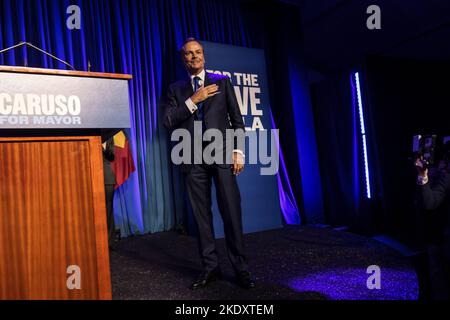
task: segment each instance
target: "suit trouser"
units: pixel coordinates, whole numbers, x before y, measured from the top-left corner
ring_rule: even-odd
[[[215,165],[193,165],[191,170],[186,176],[186,185],[195,220],[198,228],[199,238],[199,248],[204,271],[209,272],[218,267],[218,258],[215,244],[215,240],[213,226],[211,204],[211,192],[212,180],[214,180],[217,196],[217,201],[223,222],[226,242],[227,253],[235,272],[247,271],[248,267],[244,253],[242,220],[240,192],[237,184],[236,177],[230,168],[222,168]]]

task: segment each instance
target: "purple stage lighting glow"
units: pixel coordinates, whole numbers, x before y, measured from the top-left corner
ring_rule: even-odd
[[[344,267],[340,266],[336,266],[332,268],[320,270],[312,270],[308,274],[285,280],[288,287],[297,292],[307,294],[315,294],[316,299],[329,300],[418,300],[419,292],[418,280],[414,270],[402,267],[384,267],[382,272],[381,290],[371,290],[367,288],[367,280],[369,276],[366,272],[365,267],[351,266]]]
[[[370,179],[368,161],[366,136],[365,123],[363,109],[361,94],[359,74],[357,71],[354,75],[356,87],[357,99],[359,114],[360,125],[361,129],[361,133],[363,144],[364,168],[365,166],[365,178],[367,197],[368,199],[372,199],[371,198]]]

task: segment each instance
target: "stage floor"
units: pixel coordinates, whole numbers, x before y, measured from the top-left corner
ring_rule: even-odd
[[[300,300],[417,300],[419,294],[418,281],[415,271],[409,260],[390,248],[374,240],[350,233],[321,228],[289,226],[281,229],[262,232],[245,235],[250,268],[257,281],[257,288],[250,290],[245,290],[235,285],[232,269],[226,255],[224,239],[217,240],[221,266],[226,277],[199,291],[191,291],[188,286],[199,274],[201,267],[195,238],[170,232],[126,238],[121,240],[114,251],[110,252],[113,299],[149,299],[166,300],[170,299],[193,300],[242,300],[276,299]],[[365,273],[370,265],[378,265],[381,270],[381,289],[368,290],[366,283],[371,274]]]

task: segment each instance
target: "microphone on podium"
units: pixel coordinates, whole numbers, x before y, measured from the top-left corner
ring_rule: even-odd
[[[11,50],[24,46],[28,46],[62,63],[69,67],[73,70],[75,71],[75,68],[67,62],[49,53],[44,50],[39,48],[28,42],[23,42],[23,41],[19,43],[10,47],[0,50],[0,54],[4,53]],[[27,61],[25,61],[25,66],[27,66]]]

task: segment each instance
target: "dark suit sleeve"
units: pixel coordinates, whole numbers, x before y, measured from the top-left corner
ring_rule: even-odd
[[[184,102],[180,105],[177,104],[177,100],[172,86],[169,86],[168,92],[166,100],[164,104],[165,108],[164,125],[167,129],[172,129],[176,128],[184,121],[189,118],[192,114]]]
[[[429,210],[434,210],[438,208],[445,200],[446,196],[450,196],[450,175],[445,175],[447,176],[442,176],[436,184],[432,186],[428,183],[425,185],[419,187],[419,194],[421,197],[421,205],[424,209]]]
[[[234,89],[229,78],[228,77],[225,81],[226,92],[227,98],[228,113],[229,115],[231,124],[233,129],[245,129],[245,126],[243,121],[242,116],[238,103],[235,93]]]
[[[234,140],[234,149],[244,150],[245,134],[245,126],[233,86],[229,78],[225,79],[225,87],[227,102],[228,114],[232,129],[237,130],[241,130],[242,134],[237,134]]]

